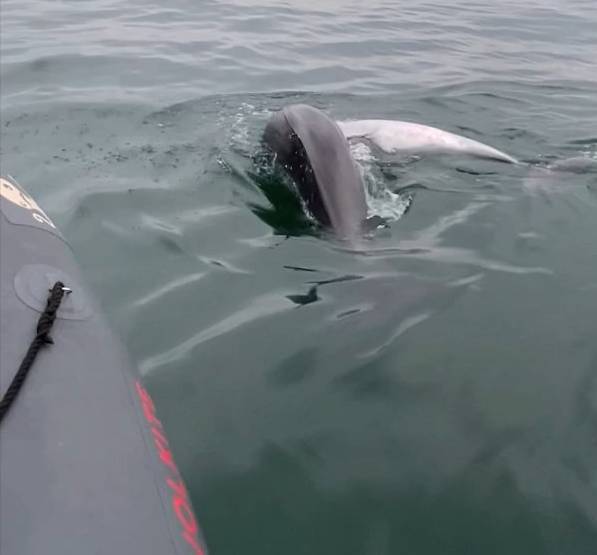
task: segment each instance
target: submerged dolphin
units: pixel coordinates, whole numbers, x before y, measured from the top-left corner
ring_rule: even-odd
[[[516,163],[515,159],[500,151],[482,143],[428,126],[400,121],[370,120],[337,123],[320,110],[308,105],[299,104],[288,106],[273,114],[265,127],[263,139],[274,154],[277,160],[291,175],[309,211],[322,225],[330,227],[342,238],[353,239],[360,235],[367,217],[367,206],[362,175],[351,154],[348,139],[358,137],[372,141],[387,152],[393,153],[401,151],[418,152],[460,153],[512,163]]]

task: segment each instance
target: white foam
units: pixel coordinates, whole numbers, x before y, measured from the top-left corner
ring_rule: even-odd
[[[376,159],[370,148],[367,144],[361,142],[357,142],[350,145],[351,153],[358,166],[365,185],[365,191],[368,210],[368,217],[377,216],[389,222],[394,222],[399,220],[409,208],[412,201],[410,196],[404,196],[393,192],[389,190],[384,180],[376,175],[374,169]]]

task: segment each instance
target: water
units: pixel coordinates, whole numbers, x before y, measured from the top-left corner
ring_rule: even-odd
[[[112,321],[129,346],[158,405],[213,554],[587,554],[597,553],[597,174],[592,169],[545,175],[544,166],[569,157],[597,160],[597,9],[594,0],[533,0],[529,2],[368,2],[175,1],[164,3],[111,0],[91,2],[3,0],[1,21],[2,169],[24,183],[64,231]],[[314,104],[340,119],[381,117],[427,123],[486,142],[525,161],[521,167],[456,158],[393,158],[361,145],[352,145],[367,180],[371,212],[391,219],[390,227],[376,231],[360,253],[350,252],[313,228],[283,194],[277,211],[270,208],[255,159],[261,131],[271,111],[296,100]]]

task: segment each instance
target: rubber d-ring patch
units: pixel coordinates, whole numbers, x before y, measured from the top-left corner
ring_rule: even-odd
[[[41,313],[46,307],[49,291],[57,281],[63,282],[72,292],[65,294],[56,316],[62,319],[83,320],[89,318],[93,313],[91,302],[81,284],[63,271],[47,265],[39,264],[33,264],[22,267],[15,277],[14,284],[16,294],[21,301],[31,308]]]

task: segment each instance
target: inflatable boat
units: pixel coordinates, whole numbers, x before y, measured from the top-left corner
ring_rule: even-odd
[[[190,500],[153,403],[124,347],[110,330],[77,267],[70,248],[50,218],[11,177],[0,178],[0,224],[0,396],[2,400],[0,422],[0,554],[5,555],[170,555],[204,555],[207,551]]]

